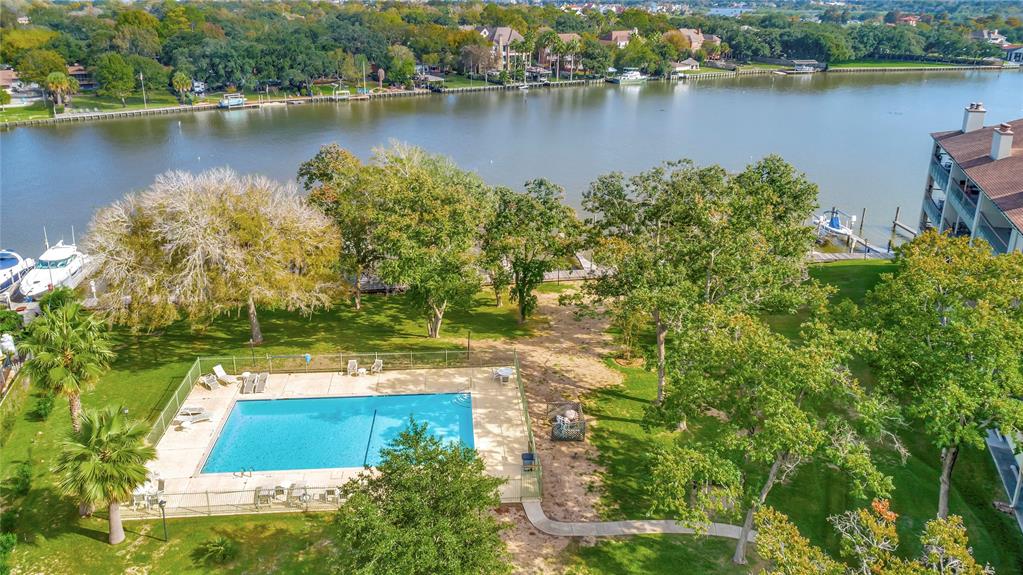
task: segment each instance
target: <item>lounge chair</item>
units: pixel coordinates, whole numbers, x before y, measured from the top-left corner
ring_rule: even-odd
[[[379,373],[383,371],[383,359],[376,359],[372,365],[370,372],[376,374],[374,373]]]
[[[358,361],[353,359],[348,361],[347,368],[347,374],[350,376],[355,376],[359,375]]]
[[[218,364],[213,367],[213,372],[216,376],[219,381],[226,385],[238,383],[238,378],[235,376],[229,376],[225,371],[221,364]]]
[[[275,491],[273,487],[257,487],[254,491],[254,503],[257,508],[259,508],[260,504],[272,504],[275,495]]]
[[[256,377],[256,381],[254,385],[253,392],[256,393],[262,393],[266,390],[266,386],[268,381],[269,373],[267,372],[262,372]]]
[[[179,411],[179,416],[190,416],[199,414],[205,412],[205,408],[200,407],[196,406],[183,406]]]
[[[202,375],[197,381],[198,384],[204,387],[208,390],[212,391],[214,390],[214,386],[208,377]]]
[[[197,423],[204,421],[211,421],[211,415],[208,411],[203,411],[194,415],[184,416],[178,417],[179,425],[184,424],[183,426],[187,427],[189,425]]]
[[[257,374],[250,374],[249,376],[245,377],[242,384],[242,388],[241,393],[246,394],[252,393],[255,387],[257,378]]]

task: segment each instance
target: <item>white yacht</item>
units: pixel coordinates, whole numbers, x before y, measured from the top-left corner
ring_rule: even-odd
[[[86,255],[80,252],[74,244],[66,245],[61,241],[46,250],[39,258],[35,267],[24,276],[15,294],[14,301],[35,301],[47,292],[58,287],[76,287],[85,277],[86,265],[89,259]]]
[[[649,77],[643,74],[637,69],[628,69],[620,75],[610,78],[609,81],[616,84],[639,84],[647,81]]]
[[[31,258],[27,259],[23,258],[15,252],[6,250],[0,250],[0,293],[4,292],[15,286],[33,267],[35,263]]]

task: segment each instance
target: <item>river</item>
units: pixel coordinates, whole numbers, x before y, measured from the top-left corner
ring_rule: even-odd
[[[828,74],[710,79],[674,84],[657,82],[642,86],[598,86],[477,93],[208,112],[13,129],[0,134],[0,245],[34,258],[41,252],[44,225],[52,241],[84,233],[93,210],[151,182],[156,174],[173,169],[196,171],[221,166],[293,181],[298,165],[325,143],[336,142],[364,157],[393,138],[453,157],[461,166],[478,171],[489,183],[519,187],[528,179],[545,177],[565,187],[568,202],[578,208],[583,190],[597,175],[611,171],[637,172],[664,160],[690,158],[701,164],[718,163],[733,171],[769,153],[778,153],[819,184],[821,208],[837,207],[858,215],[866,207],[867,236],[883,243],[897,206],[903,207],[902,221],[916,225],[928,160],[930,132],[960,128],[963,107],[974,100],[986,103],[989,124],[1023,116],[1023,72],[961,72]]]

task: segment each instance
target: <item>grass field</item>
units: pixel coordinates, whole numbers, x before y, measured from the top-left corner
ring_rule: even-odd
[[[876,68],[898,68],[921,67],[943,67],[957,65],[952,63],[921,61],[902,61],[866,59],[832,64],[827,65],[830,68]]]
[[[674,433],[641,427],[645,407],[656,397],[656,376],[647,370],[621,366],[609,359],[609,365],[623,373],[624,385],[594,392],[587,403],[589,414],[597,418],[589,439],[600,449],[599,462],[605,466],[602,512],[609,519],[650,517],[651,501],[644,488],[649,475],[650,455],[653,446],[671,444]],[[998,573],[1016,573],[1023,570],[1023,538],[1011,518],[992,509],[991,500],[1005,497],[986,449],[965,449],[956,470],[951,502],[952,512],[963,516],[976,557],[995,566]],[[596,547],[580,549],[576,558],[586,573],[673,573],[697,546],[713,545],[725,559],[693,573],[727,574],[736,572],[728,560],[732,542],[702,541],[682,536],[661,536],[600,543]],[[789,515],[805,537],[835,553],[838,543],[826,517],[866,504],[850,497],[847,482],[838,472],[820,465],[803,467],[788,483],[774,488],[767,502]],[[916,554],[920,549],[918,538],[924,523],[936,513],[940,461],[936,450],[921,436],[905,430],[901,437],[912,453],[904,465],[893,453],[881,453],[881,469],[894,477],[896,488],[892,501],[893,509],[901,515],[898,525],[903,553]],[[860,303],[866,293],[892,265],[882,260],[843,262],[814,266],[810,275],[839,289],[833,299],[849,298]],[[799,319],[791,316],[767,318],[777,330],[795,337]],[[860,362],[852,367],[861,381],[868,384],[873,381],[866,364]]]
[[[0,123],[48,118],[52,116],[52,110],[50,104],[44,101],[39,101],[26,106],[9,106],[0,111]]]
[[[70,425],[66,401],[60,400],[48,420],[40,421],[30,413],[35,399],[30,399],[0,451],[0,478],[6,488],[19,465],[30,462],[33,478],[31,491],[15,505],[18,515],[4,515],[4,529],[14,528],[19,541],[13,555],[13,564],[26,572],[99,574],[122,573],[147,566],[149,573],[206,572],[189,558],[198,543],[217,534],[227,534],[245,545],[238,561],[222,572],[274,573],[316,573],[320,568],[302,565],[309,546],[317,545],[322,522],[305,521],[301,515],[179,519],[170,521],[171,543],[164,545],[156,523],[127,522],[128,540],[115,550],[106,545],[106,523],[99,519],[78,520],[75,506],[55,492],[49,470]],[[290,354],[335,351],[391,351],[464,348],[469,329],[474,339],[509,339],[528,334],[542,319],[522,327],[517,324],[515,306],[494,307],[492,296],[480,295],[473,310],[451,310],[446,315],[441,340],[426,339],[426,323],[407,307],[402,296],[366,296],[361,313],[346,305],[305,318],[293,313],[264,311],[260,319],[267,343],[254,351],[259,354]],[[133,336],[123,331],[115,332],[117,359],[95,390],[82,397],[86,408],[114,404],[127,408],[132,416],[152,421],[197,355],[249,355],[247,319],[223,316],[207,333],[196,334],[180,323],[153,335]]]

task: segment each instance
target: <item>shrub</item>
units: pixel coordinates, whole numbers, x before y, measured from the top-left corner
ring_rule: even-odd
[[[17,497],[27,495],[31,488],[33,477],[31,463],[28,461],[24,461],[17,466],[14,474],[11,480],[11,492]]]
[[[55,403],[54,395],[46,394],[38,398],[33,408],[33,415],[40,421],[46,421],[53,410]]]
[[[0,310],[0,333],[9,333],[16,336],[24,327],[22,315],[12,310],[3,309],[5,310]]]
[[[203,542],[195,549],[192,555],[194,561],[198,563],[210,565],[221,565],[229,562],[236,558],[238,553],[238,544],[233,540],[223,536],[218,536]]]
[[[48,292],[40,298],[39,303],[40,308],[44,313],[52,309],[58,308],[69,302],[78,301],[77,295],[73,289],[61,286]]]
[[[10,572],[10,567],[8,563],[8,559],[12,550],[14,549],[17,540],[15,533],[0,533],[0,575],[8,575]]]

